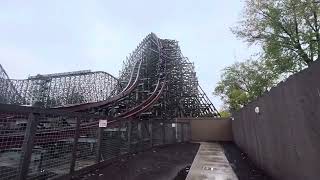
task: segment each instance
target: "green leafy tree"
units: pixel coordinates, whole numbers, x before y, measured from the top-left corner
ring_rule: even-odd
[[[227,110],[223,110],[219,112],[221,116],[221,118],[227,118],[231,117],[231,113]]]
[[[264,61],[248,60],[244,62],[237,62],[230,66],[224,69],[222,74],[221,79],[218,84],[214,91],[214,94],[221,97],[221,98],[230,111],[234,111],[239,109],[271,88],[276,82],[278,78],[278,75],[270,70]]]
[[[267,65],[276,73],[293,73],[298,71],[304,67],[309,65],[314,61],[320,59],[320,22],[319,18],[320,14],[320,0],[247,0],[243,16],[238,25],[231,29],[235,34],[249,43],[257,43],[261,45],[263,50]]]

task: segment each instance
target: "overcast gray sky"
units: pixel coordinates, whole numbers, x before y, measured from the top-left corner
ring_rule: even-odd
[[[53,73],[88,69],[105,71],[117,76],[125,57],[132,51],[145,36],[151,32],[156,33],[158,37],[178,40],[182,49],[182,53],[195,63],[197,73],[200,83],[215,105],[221,107],[221,100],[217,97],[213,97],[212,92],[220,77],[221,71],[224,67],[231,64],[235,61],[241,61],[249,57],[252,52],[251,48],[237,38],[231,33],[230,29],[238,20],[243,7],[243,1],[227,0],[161,0],[156,1],[148,0],[56,0],[49,1],[38,0],[0,0],[0,62],[6,70],[10,77],[17,79],[25,78],[29,75]]]

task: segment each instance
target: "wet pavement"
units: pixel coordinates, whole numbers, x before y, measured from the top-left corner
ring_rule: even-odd
[[[186,180],[238,180],[238,179],[227,159],[224,153],[224,151],[220,144],[216,143],[210,143],[202,142],[196,156],[192,164],[191,168],[187,177]]]
[[[176,144],[170,145],[163,147],[156,147],[150,150],[131,155],[130,157],[121,159],[118,161],[110,165],[94,171],[82,176],[74,179],[87,180],[151,180],[174,180],[172,179],[180,180],[182,178],[177,178],[179,171],[189,165],[191,165],[199,147],[199,144],[189,143],[183,143],[181,144]]]

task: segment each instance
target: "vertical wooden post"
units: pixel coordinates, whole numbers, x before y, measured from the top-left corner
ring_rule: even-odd
[[[103,128],[99,127],[98,127],[97,138],[97,142],[96,157],[96,163],[99,163],[101,159],[101,154],[102,142],[102,138]]]
[[[128,151],[130,154],[131,150],[131,137],[132,123],[131,121],[128,121],[128,133],[127,131],[128,135],[127,133],[128,139]]]
[[[188,132],[187,141],[191,141],[192,139],[192,132],[190,120],[187,124],[187,128]]]
[[[138,128],[137,126],[138,132],[138,140],[137,149],[134,151],[140,151],[142,147],[143,143],[142,128],[142,123],[140,119],[138,122]]]
[[[173,136],[172,134],[173,142],[174,143],[178,142],[177,141],[177,139],[176,134],[177,136],[176,132],[177,128],[176,130],[177,126],[177,123],[175,122],[172,124],[171,125],[172,132]],[[174,123],[174,127],[172,127],[173,125]]]
[[[184,123],[181,123],[181,142],[184,142]]]
[[[27,178],[30,162],[31,160],[32,152],[34,145],[35,137],[37,129],[37,126],[39,118],[39,114],[36,114],[30,113],[28,118],[28,122],[25,133],[24,140],[22,147],[22,153],[20,161],[19,168],[18,180],[23,180]]]
[[[149,123],[148,129],[149,127],[149,132],[150,138],[149,136],[150,140],[150,146],[153,147],[153,128],[152,124],[153,126],[152,122],[153,124],[152,119],[151,120],[150,118]]]
[[[142,132],[141,123],[139,120],[138,125],[138,135],[140,141],[142,138]]]
[[[121,154],[121,143],[122,145],[121,140],[121,132],[122,134],[121,130],[122,126],[122,122],[121,119],[119,123],[118,121],[118,134],[117,132],[118,136],[118,156],[122,155]]]
[[[165,144],[166,142],[165,128],[165,125],[162,121],[162,143]]]
[[[142,132],[141,123],[139,120],[138,125],[138,136],[140,142],[142,139]]]
[[[78,144],[78,140],[80,135],[80,120],[77,116],[76,121],[76,127],[74,136],[74,140],[72,152],[72,157],[70,165],[70,173],[71,175],[74,171],[75,170],[76,156]]]

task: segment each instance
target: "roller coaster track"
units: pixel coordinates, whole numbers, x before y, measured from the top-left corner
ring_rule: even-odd
[[[117,79],[110,75],[112,79],[118,80],[118,84],[122,81],[127,81],[126,86],[122,89],[118,86],[112,88],[117,88],[115,95],[106,98],[105,100],[93,102],[84,102],[69,104],[63,104],[51,108],[56,109],[77,112],[92,112],[115,117],[124,118],[133,118],[142,115],[145,111],[150,111],[155,114],[162,114],[164,119],[171,119],[179,116],[179,110],[186,115],[182,116],[192,116],[196,117],[203,116],[217,116],[218,112],[198,84],[196,76],[192,69],[192,63],[187,59],[182,56],[177,41],[165,39],[159,39],[155,34],[151,33],[143,40],[132,54],[129,59],[128,65],[124,68],[124,73]],[[31,81],[49,83],[52,78],[65,78],[67,82],[72,81],[71,77],[80,76],[76,73],[59,73],[61,74],[38,76],[30,77],[27,81],[30,85],[26,84],[28,88],[36,83],[30,84]],[[47,86],[53,90],[47,90],[49,94],[57,87],[51,83]],[[63,89],[67,89],[67,92],[72,91],[72,86],[63,85]],[[181,71],[182,66],[188,66],[187,70]],[[16,87],[26,87],[26,85],[16,84]],[[27,92],[22,92],[22,94],[30,94],[33,90]],[[82,75],[88,74],[88,72],[78,72]],[[181,102],[187,102],[190,104],[178,104]],[[131,74],[127,79],[125,74]],[[95,95],[90,93],[88,90],[90,97]],[[78,78],[77,82],[83,80]],[[91,79],[89,82],[94,84]],[[154,107],[157,105],[161,107]]]
[[[122,101],[128,95],[136,88],[139,81],[140,73],[142,67],[143,59],[138,59],[132,69],[130,79],[126,87],[118,94],[105,101],[93,103],[82,104],[73,106],[65,107],[59,107],[56,109],[60,109],[72,111],[83,111],[92,108],[107,106],[116,102]],[[157,84],[152,94],[145,100],[141,103],[127,111],[115,116],[117,117],[126,118],[130,118],[139,114],[151,108],[154,104],[160,97],[165,87],[165,78],[166,74],[165,69],[165,61],[162,61],[163,65],[159,64],[159,69],[163,69],[159,76]],[[161,61],[161,45],[157,37],[153,34],[149,35],[149,37],[154,39],[150,40],[157,45],[157,51],[153,51],[158,53],[158,61]]]
[[[171,81],[167,77],[171,72],[166,70],[168,69],[167,64],[169,61],[173,61],[177,58],[181,57],[175,52],[172,54],[165,52],[172,50],[173,46],[166,40],[161,40],[157,38],[155,34],[150,34],[138,47],[134,54],[141,53],[141,49],[146,46],[150,42],[156,45],[156,50],[148,47],[150,51],[157,54],[157,58],[155,61],[159,63],[157,72],[158,79],[155,88],[149,97],[145,97],[141,103],[132,103],[136,105],[132,107],[123,112],[118,112],[120,113],[113,115],[116,117],[127,118],[131,118],[140,114],[148,110],[160,99],[163,94],[167,84],[166,81]],[[108,99],[104,101],[82,104],[68,106],[62,107],[57,107],[57,109],[72,111],[85,111],[89,109],[102,109],[109,106],[116,106],[113,104],[118,104],[122,101],[125,101],[132,92],[136,91],[139,81],[141,81],[141,69],[143,68],[143,64],[146,63],[142,55],[140,58],[136,60],[134,66],[132,66],[130,78],[125,88],[119,93]],[[205,94],[199,85],[197,90],[199,93],[196,101],[199,105],[203,106],[201,111],[198,116],[215,115],[220,115],[216,109]],[[163,47],[163,43],[167,43],[167,47]],[[185,62],[191,64],[189,60]],[[147,54],[149,52],[143,52]]]
[[[118,121],[122,119],[129,120],[154,119],[171,120],[177,117],[196,117],[205,116],[218,117],[219,113],[199,85],[194,70],[193,64],[187,58],[183,57],[176,41],[165,39],[160,39],[152,33],[143,40],[132,54],[128,60],[119,79],[107,74],[106,75],[111,78],[113,84],[119,84],[112,90],[116,93],[104,100],[93,102],[84,102],[69,104],[64,104],[53,107],[50,109],[75,112],[84,112],[98,114],[103,116],[112,117],[108,122],[108,127],[116,127]],[[35,144],[48,143],[62,139],[71,138],[74,133],[75,129],[70,127],[66,127],[58,130],[52,129],[40,129],[35,138]],[[13,142],[15,139],[15,144],[1,144],[6,147],[0,147],[2,149],[12,148],[21,146],[24,135],[18,132],[10,135],[0,135],[0,141],[5,142]],[[75,73],[40,76],[40,80],[61,77],[68,78],[68,76],[79,77],[77,81],[81,81],[81,77],[92,72],[78,72],[81,74]],[[97,120],[81,123],[80,129],[84,131],[92,129],[96,129],[98,125]],[[0,122],[3,120],[8,122],[11,118],[14,122],[15,116],[0,118]],[[27,82],[39,81],[39,76],[29,78]],[[121,88],[121,81],[126,82],[124,88]]]
[[[146,111],[153,111],[149,113],[162,114],[166,120],[181,116],[191,116],[195,117],[204,116],[219,116],[218,112],[209,99],[198,84],[193,65],[189,60],[182,55],[179,47],[177,41],[165,39],[159,39],[155,34],[151,33],[140,43],[136,49],[127,60],[119,78],[116,78],[107,73],[102,73],[104,77],[98,76],[99,72],[91,72],[84,71],[33,76],[25,80],[10,80],[7,78],[0,86],[6,94],[10,94],[7,98],[3,97],[0,103],[4,103],[9,102],[5,99],[11,99],[9,104],[33,105],[34,100],[41,101],[39,105],[45,105],[42,107],[77,112],[86,112],[117,117],[128,118],[140,115]],[[10,81],[12,88],[8,89],[5,83]],[[151,108],[156,105],[162,108]],[[1,71],[7,76],[5,70]],[[11,102],[17,100],[17,102]]]
[[[117,101],[129,94],[136,86],[139,78],[140,70],[142,62],[142,60],[139,61],[141,62],[136,62],[136,63],[132,72],[130,80],[126,87],[118,94],[114,96],[107,100],[93,103],[89,103],[74,105],[62,107],[57,107],[53,109],[58,109],[72,111],[81,111],[96,107],[105,106],[112,103]],[[136,74],[135,76],[133,75]]]

